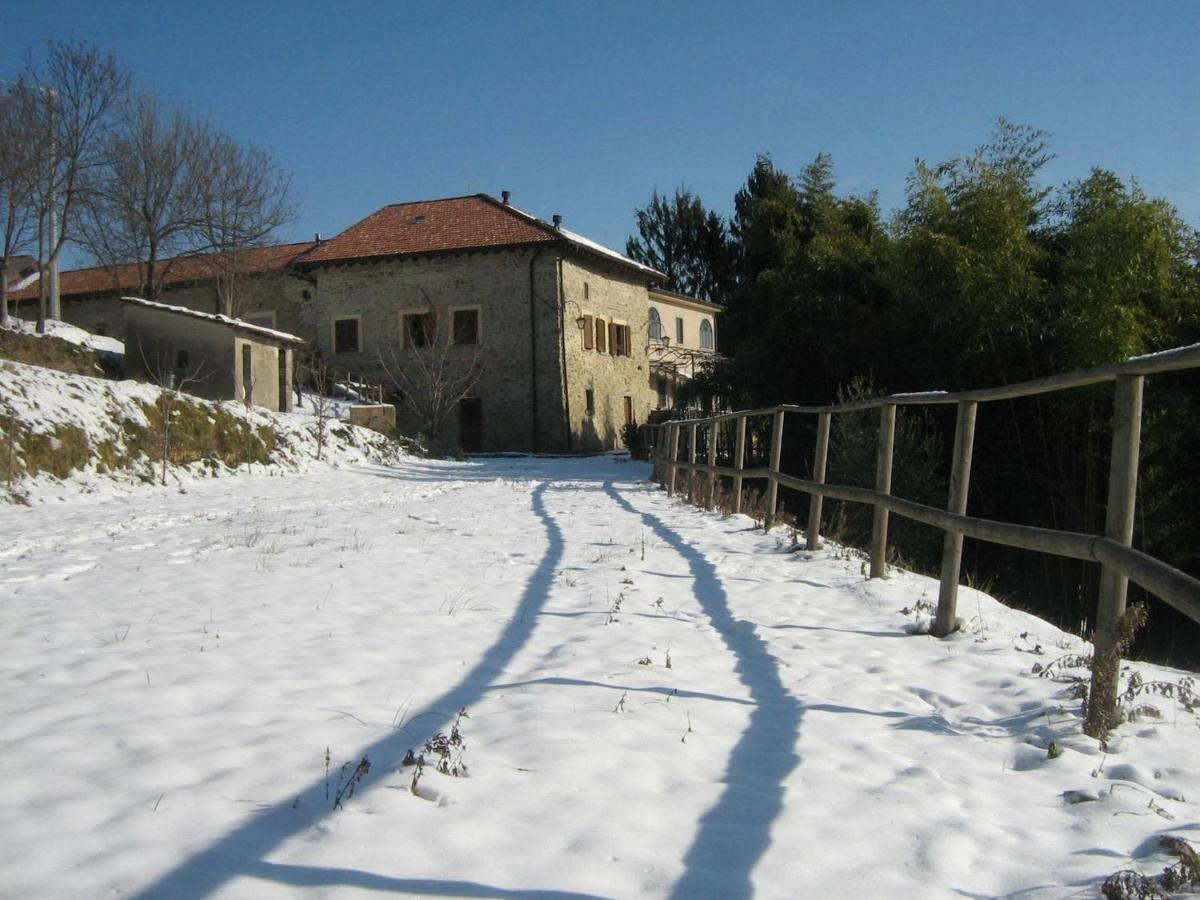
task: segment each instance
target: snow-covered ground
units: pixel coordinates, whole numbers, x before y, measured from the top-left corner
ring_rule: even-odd
[[[362,897],[384,894],[441,897],[1094,897],[1103,878],[1124,867],[1161,872],[1160,834],[1200,838],[1200,733],[1196,716],[1170,698],[1147,694],[1162,716],[1120,726],[1105,752],[1083,733],[1069,686],[1032,672],[1086,646],[1040,621],[966,589],[959,605],[969,627],[948,641],[906,633],[915,603],[936,599],[936,583],[909,573],[867,582],[859,556],[837,549],[795,553],[743,517],[723,518],[671,501],[647,483],[644,464],[608,459],[417,462],[194,482],[185,494],[144,489],[100,501],[0,508],[0,894],[9,897]],[[414,794],[406,752],[451,729],[460,708],[463,747],[447,747],[466,777],[437,773],[431,751]],[[1137,665],[1147,679],[1178,683],[1182,673]],[[363,758],[370,770],[348,790]]]
[[[59,320],[47,319],[45,334],[54,337],[101,352],[119,354],[124,354],[124,343],[119,339],[93,334],[73,325]],[[7,326],[10,330],[30,335],[38,335],[35,321],[25,320],[10,315]]]
[[[117,456],[129,457],[125,424],[147,425],[146,407],[155,403],[164,391],[155,385],[129,380],[120,381],[69,374],[52,369],[0,360],[0,440],[6,439],[9,415],[37,434],[54,435],[57,428],[81,429],[93,453],[90,463],[59,479],[44,473],[32,478],[18,477],[12,488],[24,503],[73,501],[86,495],[96,501],[131,492],[145,493],[147,480],[160,480],[160,460],[143,454],[124,468],[103,467],[95,448],[109,444]],[[278,442],[271,455],[272,466],[242,465],[241,472],[269,476],[354,464],[391,462],[403,455],[398,445],[375,431],[347,424],[349,405],[336,400],[326,404],[324,428],[320,430],[312,395],[307,393],[297,413],[279,414],[233,401],[217,403],[179,394],[181,400],[212,410],[221,409],[256,429],[271,427]],[[179,492],[200,481],[229,473],[229,468],[214,461],[201,460],[191,464],[170,466],[161,492]],[[6,472],[5,460],[0,460],[0,473]]]

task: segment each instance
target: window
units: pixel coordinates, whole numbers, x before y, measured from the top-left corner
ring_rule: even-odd
[[[630,425],[634,423],[633,406],[633,401],[631,396],[627,395],[624,398],[624,410],[625,424]]]
[[[350,353],[356,353],[360,351],[359,319],[355,318],[335,319],[333,324],[334,332],[334,350],[335,354]]]
[[[650,306],[649,315],[648,337],[652,340],[660,340],[663,336],[663,330],[661,316],[656,308]]]
[[[436,339],[436,316],[432,311],[422,313],[406,313],[402,315],[402,324],[404,348],[408,349],[429,347],[433,345]]]
[[[701,322],[700,329],[700,346],[704,349],[714,349],[714,337],[712,323],[706,319]]]
[[[614,356],[631,356],[631,331],[628,325],[613,322],[608,324],[608,352]]]
[[[610,326],[610,351],[613,356],[630,356],[630,330],[628,325],[620,324],[613,322]]]
[[[479,343],[479,309],[464,309],[452,311],[452,341],[454,346],[474,345]]]
[[[590,388],[585,390],[586,406],[586,411],[588,416],[593,416],[595,412],[595,401],[594,390]]]
[[[583,322],[583,349],[590,350],[594,348],[593,337],[593,316],[585,314],[582,316]]]
[[[668,383],[665,376],[658,376],[656,380],[657,394],[657,409],[665,409],[668,405]]]
[[[583,296],[585,300],[590,299],[590,291],[588,282],[583,282]]]
[[[599,353],[607,353],[608,324],[603,319],[597,318],[595,321],[595,348]]]
[[[178,350],[176,357],[176,369],[185,369],[188,367],[189,359],[189,355],[187,350]]]
[[[682,317],[676,317],[675,321],[676,329],[675,327],[676,335],[675,339],[677,344],[682,345],[684,342],[684,321]]]

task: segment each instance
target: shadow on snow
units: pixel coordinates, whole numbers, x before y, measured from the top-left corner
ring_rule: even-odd
[[[752,895],[751,872],[770,844],[770,827],[783,808],[784,780],[800,761],[795,751],[802,715],[801,703],[784,688],[777,661],[749,623],[733,618],[727,596],[713,563],[655,516],[637,511],[608,481],[604,489],[619,506],[639,517],[655,534],[687,561],[693,580],[694,595],[736,660],[735,672],[750,692],[753,705],[748,724],[730,755],[724,774],[719,779],[725,786],[715,805],[701,819],[697,833],[684,858],[685,870],[670,894],[677,899],[706,897],[737,898]]]
[[[585,895],[533,890],[512,891],[464,882],[393,878],[354,870],[283,866],[267,862],[265,857],[287,839],[314,826],[330,813],[324,779],[310,784],[295,801],[276,804],[219,839],[136,894],[136,898],[200,898],[214,892],[235,876],[249,876],[291,884],[340,885],[428,895],[507,897],[581,898]],[[546,509],[544,497],[549,484],[543,480],[532,492],[532,509],[545,529],[549,547],[524,590],[516,611],[497,640],[459,683],[441,695],[415,717],[434,716],[440,723],[428,725],[434,731],[449,723],[458,709],[470,707],[479,700],[531,636],[540,611],[549,594],[565,546],[561,531]],[[399,730],[361,750],[373,763],[359,787],[365,792],[395,773],[412,739]]]

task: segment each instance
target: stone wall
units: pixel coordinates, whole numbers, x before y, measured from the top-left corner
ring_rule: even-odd
[[[430,365],[442,361],[450,370],[461,371],[478,365],[482,374],[469,394],[481,400],[484,451],[560,451],[566,449],[558,343],[556,256],[553,250],[522,249],[466,253],[422,258],[325,266],[312,271],[317,279],[315,329],[317,344],[330,364],[340,369],[357,370],[387,378],[386,369],[418,372],[417,353]],[[434,311],[438,319],[438,340],[434,348],[404,349],[401,331],[402,314]],[[479,344],[472,346],[445,346],[453,310],[470,308],[479,310]],[[335,353],[334,324],[337,319],[358,319],[359,351],[352,353]],[[441,437],[447,447],[459,446],[457,412],[452,412]],[[398,403],[400,429],[411,434],[420,426],[404,403]],[[537,440],[534,436],[532,357],[536,352]],[[531,348],[531,275],[537,349]]]
[[[644,423],[656,397],[650,387],[647,351],[648,298],[645,277],[624,266],[595,259],[589,255],[571,254],[562,261],[566,324],[567,396],[575,451],[586,451],[622,448],[621,430],[625,423],[625,398],[630,397],[634,422]],[[607,346],[604,353],[584,347],[583,335],[575,320],[582,314],[629,326],[630,334],[629,356],[613,356]],[[587,413],[587,393],[592,392],[594,412]]]

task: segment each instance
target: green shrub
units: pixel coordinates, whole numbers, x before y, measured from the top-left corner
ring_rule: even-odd
[[[647,458],[644,432],[642,427],[635,423],[628,423],[622,427],[622,441],[633,459],[642,460]]]

